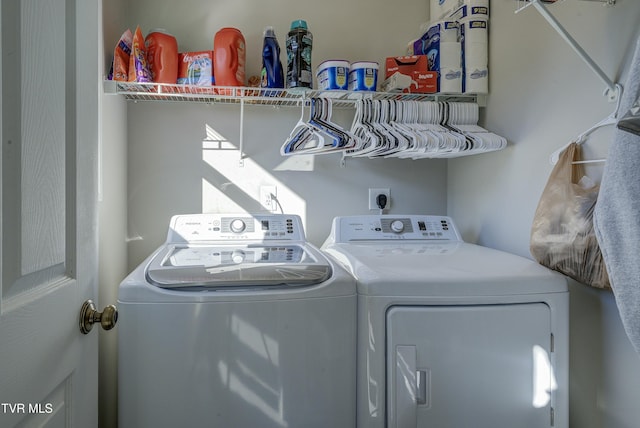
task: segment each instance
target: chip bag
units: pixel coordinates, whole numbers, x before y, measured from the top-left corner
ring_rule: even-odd
[[[128,81],[129,66],[132,43],[133,36],[131,31],[127,29],[120,38],[114,50],[114,57],[110,74],[110,80],[123,81]]]
[[[137,27],[133,37],[131,52],[128,71],[128,82],[151,82],[152,80],[147,61],[144,38],[140,29],[140,27]]]

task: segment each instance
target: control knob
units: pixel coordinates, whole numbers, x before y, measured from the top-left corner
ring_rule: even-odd
[[[240,233],[244,231],[246,227],[246,226],[245,222],[241,219],[234,219],[230,224],[230,228],[232,232],[236,233]]]
[[[394,220],[390,225],[392,231],[396,233],[401,233],[404,229],[404,223],[400,220]]]
[[[238,264],[242,263],[245,259],[245,255],[244,251],[240,250],[234,250],[232,253],[231,258],[233,262],[233,263]]]

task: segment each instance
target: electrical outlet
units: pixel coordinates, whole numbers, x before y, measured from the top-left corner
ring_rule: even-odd
[[[389,210],[391,202],[390,193],[390,188],[369,188],[369,210],[378,210],[380,209],[377,203],[377,199],[378,195],[385,195],[387,199],[386,206],[385,204],[384,210]]]
[[[267,210],[272,212],[277,211],[277,186],[260,186],[260,203],[263,208]]]

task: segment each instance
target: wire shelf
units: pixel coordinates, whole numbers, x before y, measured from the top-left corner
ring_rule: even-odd
[[[127,82],[104,80],[105,93],[123,95],[127,100],[142,101],[189,102],[213,104],[238,104],[242,102],[248,104],[278,106],[300,106],[300,102],[305,102],[312,98],[322,97],[333,99],[333,107],[351,107],[358,99],[433,101],[464,102],[477,102],[481,107],[485,105],[483,94],[452,94],[438,93],[432,94],[341,91],[325,91],[306,89],[282,89],[243,87],[228,87],[214,86],[208,87],[189,85]]]

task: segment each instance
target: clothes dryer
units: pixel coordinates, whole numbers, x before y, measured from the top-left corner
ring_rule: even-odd
[[[166,242],[122,282],[118,296],[119,408],[119,427],[127,428],[219,427],[223,428],[350,427],[355,426],[355,383],[356,299],[355,282],[352,277],[305,240],[301,219],[294,215],[233,215],[197,214],[173,216]]]
[[[513,427],[527,428],[568,427],[568,287],[564,277],[526,258],[463,242],[452,219],[444,216],[391,215],[335,217],[330,235],[323,246],[325,252],[352,273],[357,282],[358,299],[357,426],[361,428],[471,427],[478,428]]]

